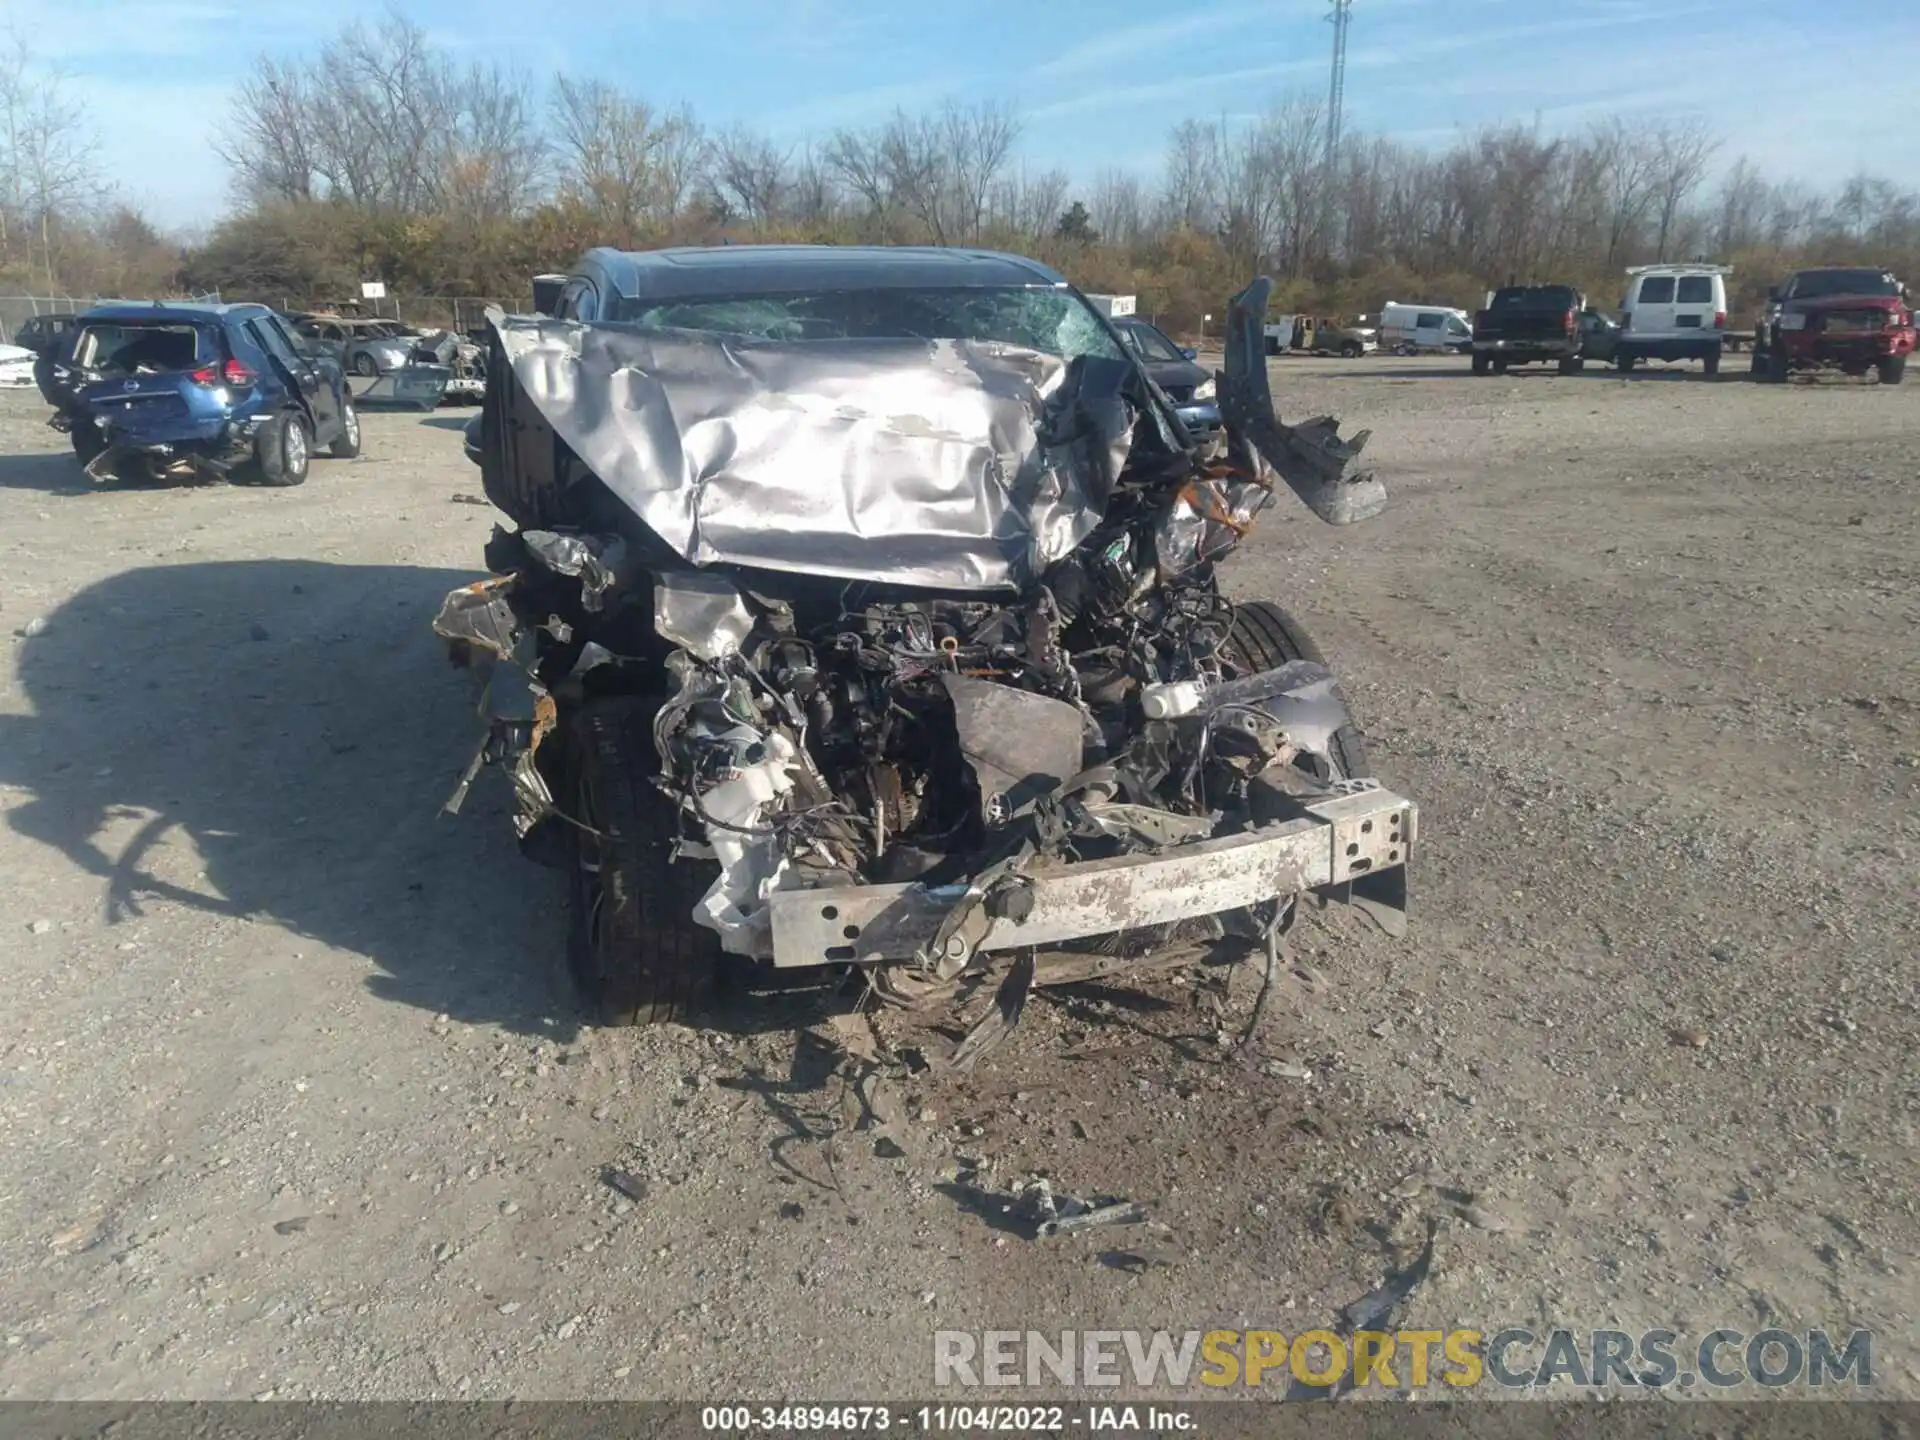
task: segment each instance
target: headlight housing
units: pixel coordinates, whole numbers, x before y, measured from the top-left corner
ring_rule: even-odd
[[[1206,401],[1216,399],[1216,381],[1215,377],[1209,377],[1198,385],[1193,392],[1192,399],[1196,401]]]

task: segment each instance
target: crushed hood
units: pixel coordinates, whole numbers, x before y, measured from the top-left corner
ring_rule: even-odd
[[[1100,521],[1132,444],[1135,372],[1128,362],[1085,357],[1072,361],[1012,345],[952,340],[842,340],[784,343],[683,331],[645,330],[492,312],[490,317],[518,382],[558,435],[637,518],[694,566],[723,564],[952,590],[1023,588],[1087,537]]]

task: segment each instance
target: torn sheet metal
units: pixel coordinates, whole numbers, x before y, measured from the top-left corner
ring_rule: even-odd
[[[625,541],[618,535],[596,535],[539,530],[523,530],[519,537],[529,552],[547,569],[580,580],[583,607],[592,612],[604,608],[606,595],[617,584],[619,571],[626,554]]]
[[[477,582],[449,593],[432,625],[433,631],[444,639],[478,649],[499,659],[509,658],[522,633],[520,623],[508,598],[514,581],[509,577]]]
[[[723,575],[689,570],[666,572],[656,579],[654,589],[654,620],[656,632],[697,657],[712,662],[738,650],[753,628],[754,617],[739,589]]]
[[[1340,438],[1336,421],[1322,416],[1292,427],[1280,421],[1275,413],[1265,357],[1264,321],[1272,282],[1263,275],[1229,301],[1225,366],[1220,378],[1219,401],[1225,424],[1240,446],[1281,478],[1312,511],[1331,524],[1344,525],[1368,519],[1384,510],[1388,498],[1384,487],[1371,471],[1349,472],[1371,436],[1363,430],[1349,439]]]
[[[872,339],[787,343],[687,332],[598,327],[538,317],[500,317],[494,322],[518,382],[557,434],[643,523],[694,565],[737,563],[759,568],[961,591],[1024,586],[1068,553],[1098,525],[1131,447],[1133,408],[1121,397],[1134,372],[1124,361],[1082,357],[1072,362],[1025,348],[979,341]]]
[[[1023,813],[1043,795],[1052,792],[1082,769],[1084,720],[1080,710],[1064,702],[1002,684],[947,673],[940,676],[953,704],[961,751],[977,780],[986,822],[995,826]]]

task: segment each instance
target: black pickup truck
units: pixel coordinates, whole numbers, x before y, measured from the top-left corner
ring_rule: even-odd
[[[1475,375],[1504,373],[1510,366],[1546,361],[1556,361],[1561,374],[1579,373],[1584,363],[1580,317],[1586,308],[1584,296],[1571,286],[1559,285],[1505,287],[1493,293],[1489,306],[1476,314],[1472,334],[1472,370]]]

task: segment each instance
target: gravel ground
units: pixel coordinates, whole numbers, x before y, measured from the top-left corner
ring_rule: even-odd
[[[1366,428],[1395,504],[1376,522],[1336,531],[1284,501],[1232,567],[1233,588],[1296,608],[1346,675],[1382,775],[1424,807],[1411,935],[1392,943],[1344,912],[1310,918],[1252,1061],[1226,1049],[1254,994],[1179,975],[1039,996],[1010,1043],[969,1078],[920,1073],[856,1088],[829,1045],[817,996],[741,998],[699,1030],[581,1031],[555,973],[563,927],[558,882],[515,856],[500,787],[484,784],[457,820],[436,813],[478,737],[469,694],[426,628],[438,597],[474,574],[491,520],[456,432],[466,413],[368,416],[362,459],[318,462],[305,488],[88,491],[32,394],[0,394],[0,955],[11,1006],[0,1062],[0,1397],[924,1397],[935,1328],[1302,1327],[1332,1318],[1439,1221],[1433,1273],[1408,1301],[1404,1325],[1874,1329],[1879,1394],[1916,1399],[1915,991],[1920,772],[1920,391],[1833,380],[1781,389],[1675,374],[1468,379],[1461,361],[1276,362],[1285,413],[1332,411]],[[1134,1196],[1167,1228],[1033,1242],[1004,1213],[1005,1197],[1036,1172],[1064,1192]],[[906,1047],[936,1038],[889,1018],[882,1040]],[[640,1178],[635,1200],[603,1183],[606,1166]]]

